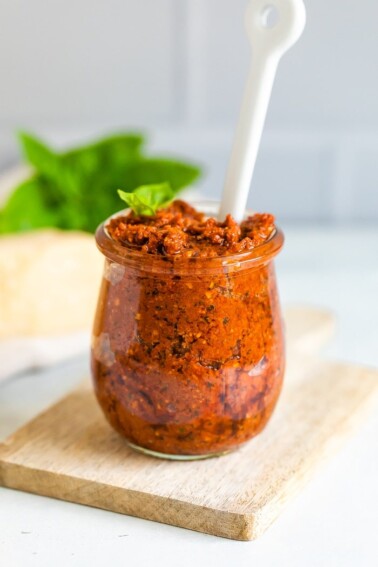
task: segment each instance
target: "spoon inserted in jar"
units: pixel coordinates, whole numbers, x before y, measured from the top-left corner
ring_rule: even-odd
[[[244,216],[250,187],[272,89],[278,65],[282,56],[299,38],[304,30],[306,19],[306,14],[303,0],[251,0],[248,6],[246,14],[246,26],[252,49],[252,63],[247,82],[224,188],[219,217],[223,218],[228,214],[232,214],[236,221],[241,222]]]

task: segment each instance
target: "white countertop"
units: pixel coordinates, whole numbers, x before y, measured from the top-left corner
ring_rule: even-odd
[[[253,542],[236,542],[104,511],[6,489],[0,489],[0,564],[8,567],[30,566],[47,567],[99,565],[160,567],[212,566],[305,567],[372,567],[378,564],[376,533],[378,522],[378,414],[369,417],[366,423],[337,456],[325,465],[262,538]],[[335,228],[287,228],[286,248],[277,264],[283,303],[307,303],[331,308],[338,316],[340,323],[338,335],[324,355],[378,367],[378,230]],[[78,359],[47,371],[20,376],[0,384],[0,439],[4,438],[50,403],[77,384],[86,372],[87,361]]]

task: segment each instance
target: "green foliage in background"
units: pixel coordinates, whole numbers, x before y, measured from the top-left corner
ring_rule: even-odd
[[[125,133],[106,138],[94,143],[63,153],[58,153],[30,134],[22,133],[20,139],[23,151],[27,160],[34,168],[35,174],[15,188],[0,213],[0,233],[11,233],[46,227],[55,227],[68,230],[78,230],[93,232],[102,221],[122,208],[117,191],[121,187],[124,193],[132,193],[148,185],[156,186],[159,195],[151,198],[151,189],[143,189],[149,192],[148,202],[159,205],[171,200],[180,190],[194,182],[200,175],[200,169],[194,165],[172,159],[147,157],[144,152],[145,138],[139,134]],[[137,198],[131,202],[141,205]]]

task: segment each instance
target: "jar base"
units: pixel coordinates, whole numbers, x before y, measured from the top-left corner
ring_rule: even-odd
[[[167,460],[176,461],[190,461],[203,460],[207,459],[220,457],[231,453],[235,450],[232,449],[213,453],[197,455],[188,455],[172,454],[162,453],[155,451],[136,445],[129,441],[127,441],[128,446],[135,451],[142,454],[156,458]]]

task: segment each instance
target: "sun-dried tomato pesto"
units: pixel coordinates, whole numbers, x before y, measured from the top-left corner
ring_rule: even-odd
[[[231,255],[251,250],[269,239],[275,230],[274,217],[269,214],[256,214],[249,217],[239,225],[231,215],[227,216],[224,222],[219,222],[215,218],[206,216],[203,212],[199,212],[185,202],[177,200],[173,202],[168,208],[158,211],[154,217],[141,216],[137,217],[131,212],[125,216],[120,216],[110,220],[107,228],[111,237],[126,246],[135,246],[140,247],[141,251],[150,254],[173,255],[179,254],[184,257],[208,257]]]
[[[284,351],[280,310],[272,259],[282,247],[283,238],[271,215],[253,215],[239,225],[229,216],[221,223],[177,200],[167,209],[152,217],[135,217],[132,213],[115,217],[97,231],[97,243],[107,259],[93,335],[92,368],[97,398],[110,424],[135,445],[161,454],[195,456],[216,454],[235,448],[261,431],[272,413],[280,392],[284,369]]]

